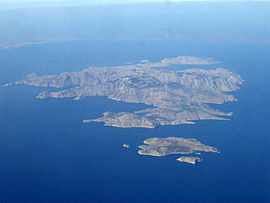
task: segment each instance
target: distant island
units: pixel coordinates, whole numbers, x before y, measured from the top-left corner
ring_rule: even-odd
[[[164,156],[172,154],[190,154],[194,152],[200,151],[205,152],[217,152],[217,149],[213,147],[202,144],[202,143],[195,139],[187,139],[179,137],[170,137],[166,138],[150,138],[144,141],[144,145],[140,145],[139,148],[142,149],[137,152],[141,155],[158,156]],[[177,159],[177,160],[181,162],[185,162],[195,164],[196,162],[200,162],[203,160],[198,157],[190,156],[191,157],[186,156],[182,156]],[[198,153],[195,154],[199,155]]]
[[[123,144],[123,147],[126,148],[130,148],[130,145],[128,144]]]
[[[33,74],[28,75],[22,80],[7,84],[4,86],[15,85],[27,85],[60,88],[62,89],[58,91],[48,91],[42,92],[36,97],[40,99],[55,98],[73,98],[77,100],[87,96],[105,96],[113,100],[135,103],[141,103],[148,104],[149,108],[133,112],[122,112],[118,113],[110,112],[105,112],[102,117],[93,119],[85,119],[83,123],[100,122],[104,122],[106,126],[111,126],[125,128],[141,127],[142,128],[153,128],[160,125],[194,124],[195,120],[228,120],[228,116],[232,116],[231,112],[227,113],[221,112],[208,106],[207,104],[221,104],[225,102],[237,101],[234,96],[227,93],[237,90],[243,81],[240,75],[223,68],[218,68],[213,70],[199,69],[191,69],[176,71],[166,70],[166,67],[178,65],[185,65],[194,66],[218,64],[219,62],[215,61],[211,58],[202,58],[191,56],[180,56],[175,58],[166,58],[158,62],[151,62],[147,60],[143,60],[138,64],[129,64],[120,66],[104,67],[90,67],[79,72],[67,72],[56,75],[40,76]]]

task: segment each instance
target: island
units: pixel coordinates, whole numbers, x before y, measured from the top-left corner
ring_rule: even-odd
[[[145,140],[143,143],[147,145],[141,145],[138,147],[142,149],[137,152],[141,155],[160,156],[165,156],[171,154],[189,154],[195,151],[213,152],[217,152],[217,149],[213,147],[202,144],[202,143],[195,139],[188,139],[179,137],[175,137],[161,138],[153,137],[155,138],[150,138]]]
[[[201,162],[202,160],[202,159],[198,157],[191,156],[187,157],[189,156],[182,156],[178,158],[177,161],[184,162],[192,164],[196,164],[197,162]]]
[[[215,65],[219,63],[211,58],[202,58],[191,56],[180,56],[173,58],[166,58],[158,62],[151,62],[145,59],[137,64],[127,64],[120,66],[96,67],[90,67],[78,72],[66,72],[55,75],[39,76],[35,74],[30,74],[21,80],[7,84],[4,86],[17,85],[26,85],[48,87],[47,91],[42,92],[37,95],[38,99],[57,98],[71,98],[78,100],[88,96],[104,96],[113,100],[132,103],[141,103],[149,105],[149,107],[133,112],[104,112],[102,117],[98,118],[89,118],[82,121],[85,123],[98,122],[102,122],[107,126],[111,126],[123,128],[153,128],[164,125],[194,124],[196,120],[228,120],[232,116],[232,112],[222,112],[209,106],[209,104],[222,104],[226,102],[238,101],[230,92],[238,90],[243,81],[239,74],[223,68],[209,69],[201,69],[193,67],[202,65],[206,66]],[[173,71],[166,68],[172,66],[179,66],[181,70]],[[186,69],[186,65],[192,67]],[[181,68],[185,64],[185,69]]]
[[[137,146],[141,149],[137,153],[141,155],[156,156],[164,156],[172,154],[189,154],[194,153],[197,155],[201,155],[197,152],[199,151],[204,152],[217,152],[217,148],[209,146],[203,144],[199,141],[195,139],[190,139],[178,137],[173,137],[161,138],[153,137],[155,138],[150,138],[145,140],[143,145]],[[198,157],[192,156],[182,156],[177,159],[177,161],[190,163],[195,164],[196,162],[200,162],[203,160]]]
[[[130,148],[130,145],[127,144],[123,144],[123,147],[126,148]]]

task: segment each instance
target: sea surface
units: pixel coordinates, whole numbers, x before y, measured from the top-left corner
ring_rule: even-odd
[[[41,100],[34,98],[38,93],[47,89],[41,87],[19,86],[0,87],[0,202],[196,202],[270,202],[270,62],[270,45],[245,43],[218,44],[171,41],[78,41],[33,45],[0,51],[0,85],[15,81],[30,73],[34,72],[40,75],[55,74],[63,72],[79,71],[88,66],[103,66],[122,65],[128,62],[137,63],[141,60],[159,61],[164,58],[182,55],[205,57],[212,57],[221,62],[221,64],[203,68],[223,67],[239,73],[245,81],[239,90],[233,93],[239,101],[222,105],[212,105],[222,111],[234,113],[230,121],[198,121],[196,125],[161,126],[154,129],[124,129],[112,127],[106,127],[101,123],[84,124],[81,120],[99,117],[106,111],[133,111],[145,108],[145,104],[136,104],[113,101],[103,97],[88,97],[76,102],[71,99],[53,99]],[[146,139],[152,137],[167,137],[169,136],[195,138],[207,145],[217,147],[220,153],[202,153],[203,162],[193,165],[177,162],[178,155],[155,157],[138,155],[138,146]],[[122,148],[123,143],[129,144],[131,148]],[[181,66],[177,69],[185,69],[187,66]]]

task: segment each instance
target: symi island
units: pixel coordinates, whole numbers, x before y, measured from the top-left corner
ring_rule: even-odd
[[[48,91],[42,92],[36,97],[40,99],[53,98],[73,98],[77,100],[87,96],[105,96],[113,100],[135,103],[141,103],[148,104],[149,108],[140,111],[132,112],[122,112],[118,113],[110,112],[105,112],[101,118],[84,120],[85,123],[96,122],[103,122],[108,126],[112,126],[124,128],[142,127],[143,128],[153,128],[159,125],[169,125],[192,124],[197,120],[227,120],[233,113],[224,113],[210,107],[206,104],[221,104],[225,102],[237,101],[229,92],[237,90],[243,81],[239,74],[222,68],[218,68],[213,70],[195,69],[190,69],[178,71],[165,70],[164,68],[175,65],[209,65],[219,63],[210,59],[204,59],[196,57],[185,56],[181,56],[176,58],[166,58],[160,62],[154,63],[144,60],[139,64],[109,67],[90,67],[79,72],[62,73],[58,75],[38,76],[32,73],[22,80],[10,84],[22,84],[47,87],[61,88],[61,91]]]

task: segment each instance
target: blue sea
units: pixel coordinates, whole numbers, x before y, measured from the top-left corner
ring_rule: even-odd
[[[41,87],[19,86],[0,87],[0,202],[270,202],[270,70],[270,44],[239,43],[225,44],[185,42],[160,40],[161,41],[75,41],[24,46],[12,49],[0,50],[0,85],[15,81],[30,73],[34,72],[40,75],[55,74],[63,72],[79,71],[88,66],[103,66],[122,65],[128,62],[137,63],[141,60],[159,61],[164,58],[185,55],[204,57],[213,57],[222,64],[201,68],[210,68],[223,67],[239,73],[245,81],[239,90],[233,93],[239,101],[222,105],[212,105],[222,111],[234,113],[230,121],[199,121],[194,125],[162,126],[152,129],[124,129],[112,127],[106,127],[101,123],[84,124],[81,120],[99,117],[106,111],[133,111],[145,108],[145,104],[136,104],[113,101],[103,97],[88,97],[76,102],[71,99],[53,99],[41,100],[34,98],[38,93],[47,89]],[[152,137],[167,137],[169,136],[195,138],[207,145],[216,147],[221,153],[202,153],[203,162],[193,166],[175,161],[180,156],[174,155],[162,157],[140,156],[137,146],[142,144],[145,139]],[[129,144],[131,148],[122,148],[123,143]]]

